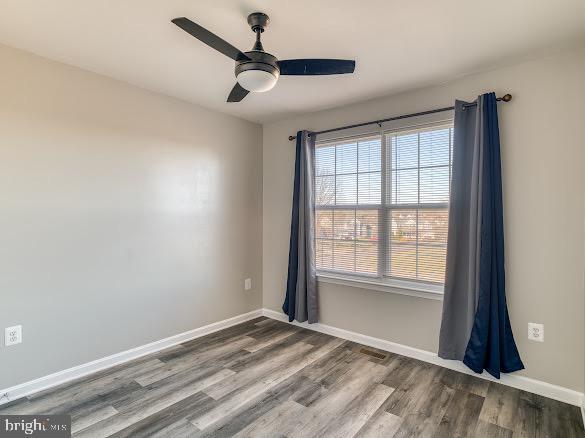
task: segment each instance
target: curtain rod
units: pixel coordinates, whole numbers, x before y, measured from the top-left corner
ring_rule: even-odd
[[[384,119],[344,126],[326,130],[314,132],[311,134],[315,135],[349,129],[364,126],[375,124],[381,125],[381,123],[414,117],[453,110],[454,110],[454,106],[441,108],[415,113],[397,116]],[[496,99],[497,101],[508,102],[512,100],[512,94],[505,94],[505,95]],[[475,102],[464,105],[464,107],[475,106],[478,102]],[[296,136],[292,135],[288,137],[290,141],[296,140]]]

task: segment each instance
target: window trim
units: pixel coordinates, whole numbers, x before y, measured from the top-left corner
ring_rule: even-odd
[[[341,285],[358,288],[418,297],[442,301],[444,294],[444,283],[436,283],[417,280],[402,279],[378,274],[382,272],[379,266],[378,273],[371,275],[323,269],[316,270],[318,282]],[[380,170],[382,183],[381,204],[369,204],[322,206],[315,206],[315,210],[356,209],[376,209],[380,211],[379,217],[381,222],[388,219],[381,217],[387,214],[388,207],[384,205],[386,186],[384,182],[388,172],[388,163],[385,163],[386,158],[386,142],[387,136],[396,133],[402,133],[411,131],[432,130],[437,127],[454,124],[454,117],[443,118],[437,120],[400,126],[382,127],[378,130],[333,138],[328,138],[321,141],[317,140],[318,148],[346,140],[360,140],[380,136],[382,165]],[[379,264],[384,264],[385,254],[381,259],[379,251],[385,251],[385,242],[378,242],[378,249],[379,253],[378,258]],[[443,203],[434,203],[424,206],[430,208],[444,208]],[[406,208],[411,205],[401,204],[392,208]],[[410,206],[420,208],[422,204],[413,204]],[[386,239],[390,237],[385,233],[381,238]]]
[[[444,296],[444,285],[440,284],[427,283],[419,281],[411,281],[385,277],[383,280],[376,276],[368,277],[364,275],[353,275],[349,273],[341,273],[337,274],[330,271],[317,271],[317,281],[321,283],[335,284],[369,290],[373,290],[423,298],[442,301]]]

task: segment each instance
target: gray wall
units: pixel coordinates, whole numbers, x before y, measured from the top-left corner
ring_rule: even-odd
[[[261,151],[262,133],[260,126],[146,91],[110,79],[0,46],[0,328],[22,323],[24,343],[7,348],[0,342],[0,389],[256,309],[261,306]],[[254,290],[244,292],[243,283],[245,277],[253,278]]]
[[[509,92],[515,96],[513,102],[500,106],[506,236],[507,292],[513,329],[526,369],[520,374],[580,391],[584,389],[584,255],[583,239],[584,235],[585,143],[583,133],[585,117],[585,49],[574,49],[485,73],[468,76],[448,84],[264,125],[263,174],[263,298],[265,308],[280,310],[283,300],[286,276],[294,159],[294,145],[286,138],[300,129],[320,130],[337,126],[450,105],[455,98],[473,99],[480,93],[493,90],[499,95]],[[346,329],[430,351],[436,352],[442,303],[427,299],[330,284],[320,284],[321,322]],[[545,343],[527,341],[527,322],[536,322],[545,324]]]

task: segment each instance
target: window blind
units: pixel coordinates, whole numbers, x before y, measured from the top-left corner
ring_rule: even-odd
[[[317,143],[315,156],[316,220],[316,262],[318,271],[372,277],[438,283],[444,283],[453,134],[452,123],[422,128],[382,133],[342,140]]]

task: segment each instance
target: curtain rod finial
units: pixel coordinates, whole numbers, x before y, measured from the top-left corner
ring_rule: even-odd
[[[505,94],[501,99],[503,100],[501,101],[508,102],[512,100],[512,95],[510,94]]]

